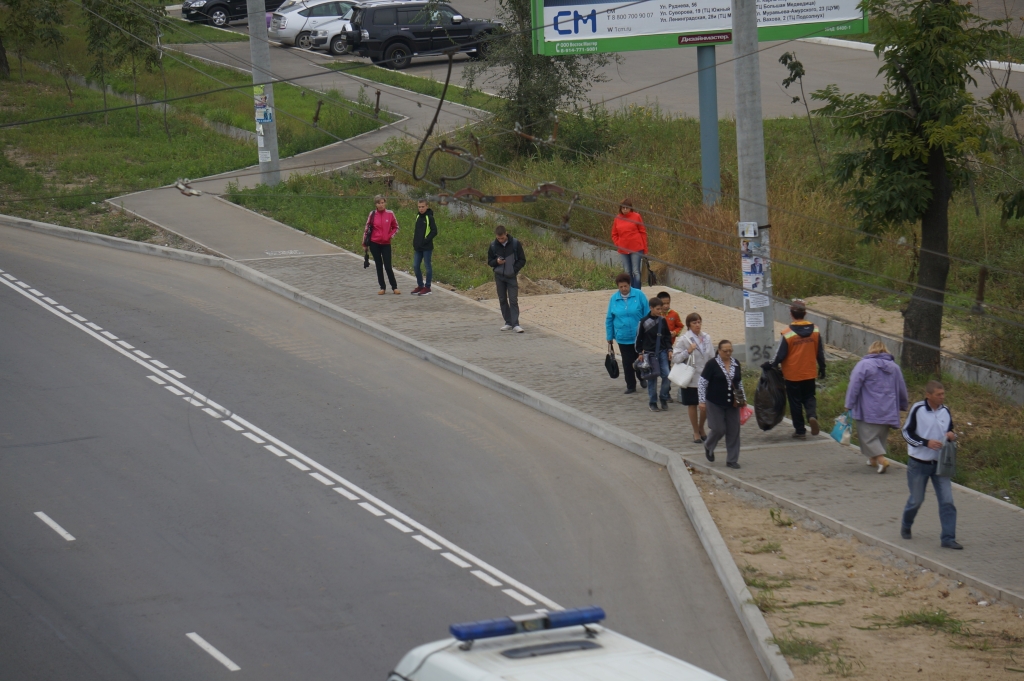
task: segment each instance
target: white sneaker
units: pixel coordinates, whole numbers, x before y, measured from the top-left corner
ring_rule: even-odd
[[[516,333],[524,333],[524,329],[520,326],[516,325],[512,330]]]
[[[506,324],[500,328],[500,331],[508,331],[513,329],[512,325]]]

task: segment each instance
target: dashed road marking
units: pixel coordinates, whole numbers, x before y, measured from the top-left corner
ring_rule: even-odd
[[[494,587],[501,586],[501,582],[496,580],[488,574],[480,570],[474,570],[470,572],[482,581],[489,585]]]
[[[287,462],[291,464],[297,468],[301,471],[308,471],[311,469],[301,462],[297,460],[293,459],[286,459]]]
[[[239,666],[196,633],[194,632],[186,634],[189,639],[232,672],[241,670]]]
[[[459,567],[462,568],[467,568],[471,567],[471,564],[454,555],[449,552],[445,552],[440,554],[440,555]]]
[[[414,535],[412,538],[426,547],[431,550],[436,551],[440,550],[442,547],[429,539],[421,535]]]
[[[384,522],[386,522],[394,527],[404,533],[411,533],[414,531],[409,527],[397,520],[393,518],[389,518]]]
[[[316,472],[312,472],[310,476],[325,485],[329,486],[333,485],[333,481],[330,480],[321,474]]]
[[[346,498],[351,501],[356,501],[360,498],[353,494],[344,488],[342,487],[335,487],[333,490]],[[285,456],[284,453],[280,455]]]
[[[75,541],[75,537],[70,534],[66,530],[53,520],[45,513],[40,511],[35,513],[36,516],[67,541]]]

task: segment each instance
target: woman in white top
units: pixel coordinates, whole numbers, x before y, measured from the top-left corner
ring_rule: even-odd
[[[698,313],[692,312],[685,319],[686,330],[677,338],[673,347],[673,364],[688,362],[692,355],[693,376],[689,385],[681,389],[681,403],[687,406],[694,436],[693,443],[702,443],[708,438],[705,431],[706,413],[698,411],[698,383],[705,364],[714,357],[711,338],[708,334],[701,331],[702,319]]]

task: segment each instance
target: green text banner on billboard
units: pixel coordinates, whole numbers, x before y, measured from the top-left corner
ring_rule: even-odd
[[[731,42],[731,8],[728,0],[691,0],[684,2],[660,0],[643,0],[631,3],[627,0],[532,0],[533,16],[534,30],[534,53],[551,55],[644,50]],[[762,0],[757,6],[759,40],[766,41],[816,36],[830,36],[863,33],[867,31],[867,18],[857,7],[859,0]]]

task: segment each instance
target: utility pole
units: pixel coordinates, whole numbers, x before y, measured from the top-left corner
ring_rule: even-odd
[[[699,109],[701,152],[702,185],[703,203],[707,205],[716,205],[720,200],[721,187],[720,174],[717,93],[716,52],[715,45],[697,45]]]
[[[752,367],[774,356],[775,343],[769,237],[769,219],[768,212],[758,45],[756,0],[732,0],[733,41],[735,64],[735,100],[739,180],[741,256],[743,265],[746,360]]]
[[[266,22],[265,0],[247,0],[248,27],[250,36],[250,50],[254,88],[254,100],[259,164],[261,175],[261,183],[272,186],[277,185],[280,181],[280,175],[277,134],[274,110],[274,97],[270,71],[270,56]]]

